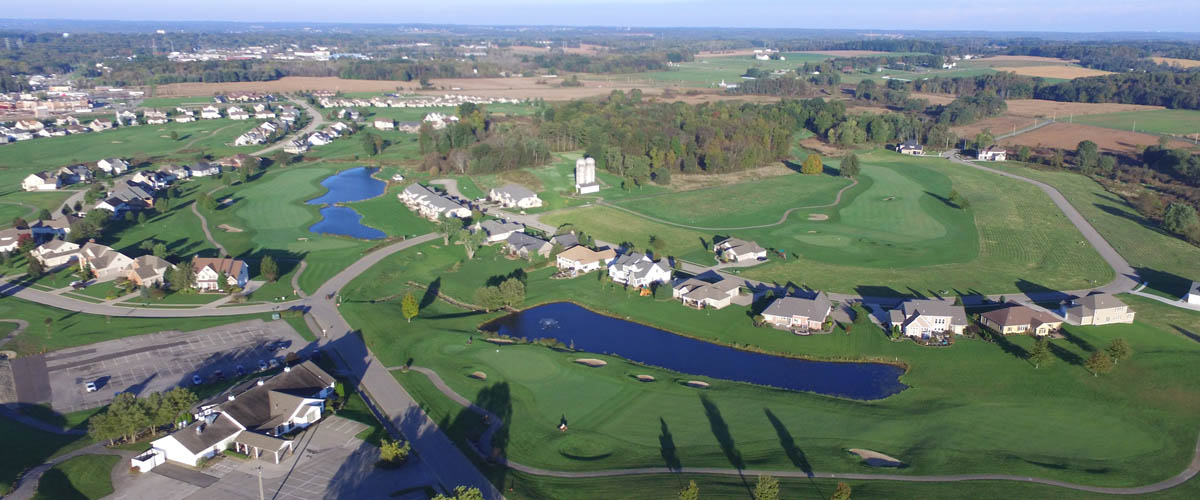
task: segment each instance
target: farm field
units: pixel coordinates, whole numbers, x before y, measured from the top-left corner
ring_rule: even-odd
[[[1095,142],[1103,152],[1128,155],[1136,155],[1140,147],[1158,144],[1159,136],[1149,134],[1119,130],[1075,123],[1064,123],[1060,121],[1038,129],[1001,140],[1000,144],[1007,146],[1022,146],[1056,148],[1074,150],[1081,141],[1088,140]],[[1169,147],[1187,149],[1194,146],[1190,143],[1180,140],[1173,140],[1168,143]]]
[[[1200,249],[1154,228],[1120,198],[1108,192],[1099,183],[1075,173],[1022,167],[1018,162],[994,163],[994,167],[1047,183],[1059,190],[1089,221],[1097,230],[1139,273],[1143,281],[1149,281],[1150,287],[1167,296],[1180,297],[1185,293],[1191,280],[1200,280],[1200,273],[1194,264],[1200,261]]]
[[[1063,102],[1035,99],[1010,99],[1006,101],[1008,107],[1007,114],[1011,115],[1029,117],[1056,117],[1060,119],[1065,116],[1072,116],[1131,111],[1154,110],[1165,109],[1159,106],[1113,103],[1087,103]]]
[[[1151,57],[1156,63],[1163,64],[1185,68],[1200,67],[1200,61],[1196,60],[1175,58],[1159,57]]]
[[[1200,133],[1200,111],[1188,110],[1168,110],[1161,110],[1120,112],[1082,116],[1073,119],[1077,123],[1120,130],[1126,130],[1159,134],[1169,134],[1190,135]]]
[[[664,436],[680,463],[693,467],[730,467],[731,457],[754,468],[789,469],[797,466],[789,443],[801,443],[804,462],[821,471],[865,471],[843,450],[861,445],[903,457],[913,474],[978,472],[998,470],[1100,484],[1141,484],[1175,474],[1190,459],[1200,399],[1185,389],[1200,380],[1200,348],[1174,328],[1200,328],[1200,315],[1129,297],[1127,303],[1150,319],[1131,326],[1069,328],[1071,341],[1055,341],[1059,361],[1036,371],[1017,354],[1033,344],[1030,338],[1012,337],[1009,351],[995,344],[963,338],[953,348],[933,350],[886,340],[880,331],[863,323],[848,334],[802,337],[752,327],[741,307],[715,311],[691,311],[666,298],[643,297],[590,279],[548,280],[549,270],[533,270],[528,276],[528,304],[569,299],[601,311],[705,339],[751,346],[769,351],[822,358],[888,357],[909,364],[903,380],[911,389],[881,401],[868,403],[717,381],[701,393],[673,382],[684,376],[655,368],[633,365],[611,356],[597,355],[609,365],[596,370],[570,362],[578,353],[560,352],[533,345],[495,346],[462,338],[476,333],[476,326],[498,314],[469,314],[439,301],[428,302],[411,325],[399,320],[399,291],[408,280],[437,283],[452,296],[479,285],[484,272],[501,275],[527,263],[502,259],[475,264],[453,251],[443,258],[432,243],[418,252],[393,255],[346,287],[343,312],[383,363],[394,367],[412,358],[417,365],[434,369],[457,392],[506,417],[506,456],[523,464],[560,470],[587,470],[664,465]],[[482,428],[478,417],[445,399],[419,372],[395,374],[452,437],[464,441]],[[1138,353],[1110,375],[1094,378],[1076,363],[1117,335],[1128,339]],[[1014,423],[979,432],[979,419]],[[564,434],[555,429],[561,415],[570,419],[571,431]],[[641,384],[631,377],[645,372],[659,381]],[[466,376],[477,369],[489,375],[486,383]],[[915,423],[931,419],[940,423],[935,429]],[[1162,390],[1146,393],[1147,379]],[[460,268],[485,265],[468,273]]]
[[[453,114],[457,112],[456,108],[450,107],[393,108],[370,107],[367,116],[368,129],[375,131],[371,123],[375,118],[390,118],[399,122],[412,121],[419,121],[429,113],[435,112],[445,114]],[[532,114],[535,108],[530,105],[524,104],[494,103],[483,106],[490,113],[498,113],[513,116],[524,116]]]
[[[1110,72],[1092,69],[1071,65],[1037,65],[1033,66],[1025,65],[1018,66],[998,67],[992,68],[996,71],[1012,72],[1019,75],[1052,79],[1071,79],[1107,75],[1112,73]]]
[[[592,79],[606,79],[618,82],[631,82],[654,85],[674,85],[690,87],[714,87],[722,80],[728,83],[736,83],[741,81],[741,77],[750,67],[768,71],[779,70],[793,70],[806,62],[813,62],[829,59],[827,55],[804,53],[784,53],[785,60],[777,60],[759,61],[754,59],[752,55],[716,55],[709,57],[697,58],[693,61],[681,63],[671,70],[611,75],[593,75]]]

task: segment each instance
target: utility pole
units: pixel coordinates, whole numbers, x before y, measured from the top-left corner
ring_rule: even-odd
[[[263,484],[262,475],[262,467],[261,465],[257,467],[258,475],[258,481],[260,500],[265,500]]]

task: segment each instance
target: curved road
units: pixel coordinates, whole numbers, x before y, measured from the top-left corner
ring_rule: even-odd
[[[308,103],[306,99],[297,97],[293,102],[299,107],[303,108],[312,118],[309,124],[287,137],[281,139],[274,144],[251,154],[251,156],[261,156],[282,148],[288,141],[311,133],[324,124],[325,120],[318,110]]]

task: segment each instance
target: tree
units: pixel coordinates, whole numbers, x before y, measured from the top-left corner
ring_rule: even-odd
[[[459,230],[463,229],[463,224],[462,220],[454,217],[446,216],[439,219],[437,225],[437,231],[443,235],[443,245],[449,245],[450,238],[458,234]]]
[[[679,500],[698,500],[699,496],[699,488],[695,481],[691,480],[687,486],[680,490],[678,496]]]
[[[815,153],[811,153],[802,163],[801,172],[807,175],[816,175],[822,173],[823,169],[822,161],[819,155]]]
[[[469,488],[465,486],[457,486],[454,491],[454,497],[448,497],[440,494],[435,496],[432,500],[483,500],[484,498],[482,492],[477,488]]]
[[[469,261],[475,254],[485,241],[486,235],[482,230],[472,232],[463,228],[459,233],[458,242],[463,246]]]
[[[167,197],[157,199],[154,204],[155,210],[161,214],[165,213],[169,210],[171,206],[171,200]],[[165,194],[170,191],[164,191]]]
[[[401,445],[399,440],[383,439],[380,444],[380,461],[391,466],[396,466],[402,464],[407,460],[411,450],[411,443],[406,441]]]
[[[1108,373],[1113,367],[1113,360],[1109,355],[1103,352],[1098,351],[1093,353],[1091,357],[1085,361],[1085,368],[1089,370],[1095,377],[1102,373]]]
[[[291,154],[282,150],[278,150],[271,155],[272,164],[275,165],[284,166],[290,163],[292,158],[293,158]]]
[[[28,276],[35,279],[42,277],[45,273],[45,269],[41,262],[33,258],[27,260],[29,260],[27,272]]]
[[[221,292],[226,292],[229,287],[228,282],[228,276],[224,271],[219,271],[217,274],[216,284],[218,288]]]
[[[156,257],[161,259],[165,259],[168,255],[167,246],[163,243],[159,242],[154,244],[152,248],[152,254]]]
[[[771,476],[763,474],[759,476],[753,494],[754,500],[779,500],[780,496],[780,491],[778,480]]]
[[[516,278],[510,278],[501,283],[499,290],[504,305],[512,307],[523,303],[525,299],[525,286],[523,282]]]
[[[174,130],[172,130],[170,134],[170,138],[174,141],[178,141],[179,140],[179,136],[178,131]]]
[[[976,150],[982,150],[992,146],[995,142],[994,137],[987,129],[978,133],[975,138],[974,143]]]
[[[842,160],[840,174],[842,177],[853,178],[857,176],[860,172],[860,165],[858,157],[853,153],[851,153]]]
[[[1085,140],[1078,143],[1076,150],[1076,163],[1081,172],[1088,174],[1092,174],[1098,165],[1099,155],[1100,155],[1098,145],[1092,141]]]
[[[189,289],[195,284],[195,274],[190,265],[185,263],[173,267],[168,273],[168,281],[171,289],[175,291],[181,291]]]
[[[479,287],[475,292],[474,297],[475,302],[487,312],[503,307],[504,303],[504,298],[499,288],[494,286]]]
[[[136,222],[136,215],[133,210],[129,210],[127,211],[126,211],[123,217],[126,222],[130,222],[131,223]]]
[[[1185,235],[1200,222],[1195,208],[1188,204],[1180,202],[1173,202],[1168,205],[1164,213],[1162,224],[1163,229],[1172,233],[1179,235]]]
[[[419,314],[419,305],[418,301],[411,291],[409,291],[404,296],[402,300],[402,314],[406,321],[411,323],[411,320]]]
[[[1132,356],[1133,350],[1123,338],[1115,338],[1105,349],[1105,351],[1115,364]]]
[[[239,169],[239,177],[242,184],[248,183],[250,180],[250,167],[247,165]]]
[[[51,220],[51,214],[48,209],[43,208],[38,212],[37,216],[38,220]]]
[[[260,262],[260,274],[270,282],[275,282],[279,276],[279,267],[274,258],[269,255],[265,255]]]
[[[850,500],[852,491],[850,486],[846,483],[842,482],[839,482],[836,487],[834,492],[831,496],[831,500]]]
[[[1040,368],[1040,364],[1049,364],[1053,359],[1052,353],[1050,352],[1048,339],[1045,337],[1040,337],[1035,343],[1033,347],[1029,352],[1027,356],[1028,361],[1035,365],[1035,369]]]
[[[144,225],[147,220],[146,214],[143,212],[139,212],[136,219],[137,224],[140,226]]]
[[[364,151],[370,156],[374,156],[382,152],[384,147],[383,140],[379,135],[372,133],[362,134],[361,139]]]
[[[1031,149],[1027,146],[1021,146],[1018,150],[1016,155],[1018,160],[1022,162],[1028,162],[1032,155]]]
[[[202,208],[208,211],[214,211],[217,207],[217,203],[215,199],[209,193],[205,193],[200,196],[200,204]]]

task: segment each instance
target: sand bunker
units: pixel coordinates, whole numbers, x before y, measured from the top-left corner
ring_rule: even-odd
[[[637,380],[641,381],[642,382],[652,382],[656,380],[654,376],[644,374],[640,374],[636,376]]]
[[[686,381],[686,385],[697,388],[709,388],[710,384],[706,382],[702,381],[694,380]]]
[[[506,345],[514,343],[514,340],[510,339],[500,338],[488,338],[484,341],[490,342],[496,344]]]
[[[476,371],[468,375],[472,378],[478,379],[481,380],[486,380],[487,378],[487,374],[481,371]]]
[[[808,215],[808,221],[824,221],[829,219],[829,215],[823,214],[814,213]]]
[[[607,362],[602,360],[591,358],[584,358],[573,360],[577,363],[592,367],[602,367],[607,365]]]
[[[239,228],[231,226],[227,224],[220,224],[216,226],[226,232],[237,233],[243,232],[243,230]]]
[[[857,455],[864,460],[867,465],[877,467],[901,467],[905,464],[897,459],[881,453],[870,450],[862,449],[850,449],[848,451]]]

